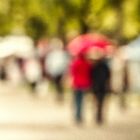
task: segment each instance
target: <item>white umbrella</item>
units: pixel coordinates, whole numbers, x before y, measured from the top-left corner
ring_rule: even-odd
[[[15,52],[15,48],[9,47],[11,46],[7,44],[9,43],[3,39],[0,43],[0,58],[4,58],[14,54]]]
[[[22,57],[28,57],[34,53],[34,45],[32,39],[30,37],[21,35],[19,36],[13,35],[12,35],[5,37],[2,41],[1,43],[0,41],[0,57],[5,57],[10,55],[14,55]]]
[[[135,61],[140,61],[140,37],[139,37],[136,39],[126,46],[125,46],[122,48],[124,57],[126,60]]]

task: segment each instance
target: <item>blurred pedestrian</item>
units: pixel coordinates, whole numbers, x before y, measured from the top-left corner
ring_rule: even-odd
[[[114,93],[119,96],[119,104],[122,110],[125,110],[127,108],[126,99],[127,94],[129,87],[129,77],[128,73],[129,75],[128,66],[129,62],[125,59],[124,60],[124,56],[125,58],[123,50],[125,48],[121,47],[117,49],[117,50],[113,56],[111,63],[111,74],[112,72],[111,81],[112,86],[111,84],[111,86]]]
[[[90,76],[91,66],[90,62],[87,60],[84,53],[80,53],[72,62],[71,67],[72,84],[73,85],[74,99],[75,114],[75,118],[77,123],[81,123],[83,119],[83,100],[85,92],[90,89],[91,83]]]
[[[92,61],[91,75],[92,85],[92,92],[94,93],[96,100],[97,104],[97,108],[96,119],[97,123],[100,124],[103,122],[103,109],[106,96],[110,89],[110,69],[107,63],[107,61],[104,56],[103,51],[99,49],[95,50],[93,51],[95,52],[90,52],[92,53],[88,56]]]
[[[64,89],[62,81],[64,75],[67,70],[69,61],[69,58],[66,51],[64,49],[63,42],[59,39],[56,38],[52,39],[49,45],[50,48],[45,60],[45,67],[47,75],[49,75],[50,78],[55,86],[55,88],[57,92],[57,97],[58,101],[62,101],[63,99]]]
[[[38,59],[34,56],[31,56],[31,58],[27,58],[25,61],[24,68],[25,73],[25,77],[30,86],[33,93],[37,92],[36,91],[37,84],[39,83],[42,75],[41,66]]]
[[[41,66],[42,74],[42,81],[44,81],[49,78],[45,70],[45,59],[47,55],[49,47],[48,45],[48,41],[47,38],[43,38],[39,40],[37,44],[37,52]]]
[[[5,81],[7,78],[6,71],[4,65],[1,65],[0,68],[0,80],[1,80]]]

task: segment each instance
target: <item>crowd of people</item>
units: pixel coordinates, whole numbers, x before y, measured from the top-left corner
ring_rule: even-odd
[[[110,85],[110,81],[111,73],[108,58],[106,58],[104,52],[99,49],[95,47],[90,50],[84,51],[79,52],[79,54],[73,57],[67,52],[62,41],[62,40],[55,38],[45,44],[45,45],[41,42],[39,47],[36,48],[33,54],[26,58],[22,58],[13,56],[10,56],[1,60],[0,67],[0,76],[1,80],[11,80],[15,81],[15,77],[18,81],[23,81],[27,83],[30,87],[33,94],[36,94],[36,88],[39,83],[44,80],[52,81],[55,87],[57,94],[56,93],[58,101],[63,101],[64,93],[64,76],[70,77],[71,84],[67,85],[71,88],[71,90],[74,96],[74,100],[75,120],[78,123],[82,123],[83,119],[83,100],[86,92],[91,92],[96,99],[97,112],[96,115],[96,120],[98,124],[102,124],[104,119],[103,114],[104,103],[107,95],[111,90]]]

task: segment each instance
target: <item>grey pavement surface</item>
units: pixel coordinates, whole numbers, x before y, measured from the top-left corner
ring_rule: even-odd
[[[139,105],[140,100],[139,96],[132,95],[127,99],[128,107],[126,110],[121,110],[118,104],[119,101],[117,96],[112,96],[109,100],[105,112],[106,121],[104,125],[100,126],[97,125],[94,120],[95,110],[92,103],[93,101],[90,95],[87,95],[85,102],[85,109],[84,107],[85,112],[84,117],[85,115],[85,122],[81,125],[76,125],[73,120],[72,99],[71,93],[66,94],[64,103],[59,103],[55,101],[55,94],[46,91],[42,89],[39,95],[35,96],[28,91],[23,87],[18,87],[9,83],[0,83],[0,140],[140,140],[140,103]]]

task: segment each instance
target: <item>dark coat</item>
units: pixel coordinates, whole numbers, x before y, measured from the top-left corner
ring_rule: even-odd
[[[106,94],[110,89],[109,90],[110,84],[110,69],[108,65],[106,60],[99,60],[97,63],[92,66],[91,76],[92,82],[92,89],[95,94]]]

